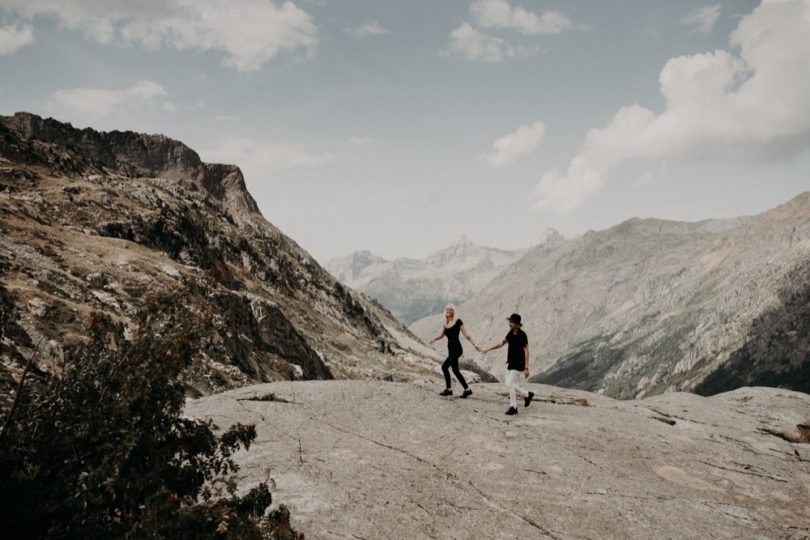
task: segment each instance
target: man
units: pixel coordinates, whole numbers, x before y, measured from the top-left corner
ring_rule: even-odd
[[[534,397],[534,393],[525,390],[518,385],[521,372],[526,380],[529,376],[529,351],[527,334],[522,330],[521,318],[519,314],[514,313],[507,319],[510,331],[501,342],[486,349],[477,348],[479,352],[484,353],[501,347],[508,344],[507,365],[505,380],[505,385],[509,389],[510,407],[505,414],[510,415],[517,414],[516,390],[524,396],[524,407],[528,407]]]

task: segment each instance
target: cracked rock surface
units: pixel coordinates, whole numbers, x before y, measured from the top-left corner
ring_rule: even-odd
[[[186,415],[213,419],[222,429],[236,422],[255,422],[259,436],[249,451],[238,454],[242,490],[270,477],[274,502],[289,506],[295,527],[311,538],[803,538],[810,536],[810,444],[795,442],[810,419],[810,395],[774,388],[744,388],[707,398],[681,392],[635,401],[619,401],[592,393],[536,384],[524,385],[537,394],[533,403],[513,417],[504,416],[509,401],[501,384],[475,384],[470,399],[438,397],[439,386],[371,381],[305,381],[257,385],[187,402]]]

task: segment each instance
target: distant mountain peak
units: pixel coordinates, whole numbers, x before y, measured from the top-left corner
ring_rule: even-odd
[[[538,245],[555,245],[561,243],[565,241],[565,237],[556,229],[552,227],[549,227],[541,232],[536,243]]]
[[[407,324],[423,316],[440,310],[448,302],[460,303],[487,284],[503,269],[523,256],[527,250],[503,250],[476,245],[466,235],[462,235],[447,246],[421,259],[399,257],[389,262],[368,251],[361,251],[327,261],[325,265],[330,273],[351,287],[356,288],[376,299],[399,319]]]
[[[477,245],[469,239],[466,235],[462,235],[452,242],[449,247],[473,247]]]

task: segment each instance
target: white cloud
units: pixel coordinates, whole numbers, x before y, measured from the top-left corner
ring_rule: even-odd
[[[530,153],[534,150],[541,140],[545,132],[545,125],[541,120],[529,125],[522,126],[514,133],[505,136],[498,139],[493,142],[493,149],[484,159],[486,163],[492,167],[500,167],[509,165],[522,156]]]
[[[33,33],[33,28],[29,25],[18,26],[16,25],[8,25],[4,26],[0,26],[0,56],[9,55],[13,54],[19,49],[24,46],[31,44],[35,41]]]
[[[215,50],[225,52],[224,65],[246,72],[256,71],[283,51],[304,50],[311,54],[318,42],[318,31],[311,17],[304,11],[289,1],[279,5],[267,0],[241,0],[237,3],[226,0],[148,0],[137,2],[118,0],[74,0],[70,2],[59,0],[4,0],[4,8],[27,18],[42,16],[55,17],[64,28],[83,32],[88,39],[104,44],[117,44],[123,46],[140,46],[153,50],[165,47],[194,50]]]
[[[469,7],[469,11],[475,21],[476,27],[465,21],[450,33],[449,49],[440,51],[441,56],[448,56],[455,53],[464,56],[468,61],[497,63],[508,57],[523,57],[534,56],[543,52],[539,45],[514,45],[499,37],[483,32],[479,28],[489,29],[512,30],[525,35],[554,34],[573,28],[571,21],[559,12],[547,11],[540,15],[520,7],[513,7],[505,0],[476,0]]]
[[[488,35],[475,29],[467,23],[464,23],[451,32],[450,37],[450,51],[461,54],[469,61],[490,62],[500,62],[505,54],[506,45],[503,39]]]
[[[685,25],[693,27],[694,31],[703,34],[710,34],[718,19],[721,11],[721,4],[716,4],[697,8],[688,13],[681,23]]]
[[[382,27],[378,21],[371,19],[358,27],[345,29],[345,31],[354,38],[358,40],[380,35],[384,35],[391,32],[387,28]]]
[[[150,81],[141,81],[130,88],[121,90],[111,89],[82,88],[57,90],[53,95],[54,102],[60,113],[72,118],[81,117],[99,118],[108,116],[114,112],[121,109],[132,110],[137,109],[147,102],[158,96],[167,95],[161,84]]]
[[[248,137],[224,138],[214,147],[201,152],[205,161],[236,164],[242,169],[246,176],[254,178],[264,178],[274,173],[288,170],[304,168],[318,168],[330,163],[336,158],[333,154],[325,152],[314,152],[300,145],[283,142],[256,140]]]
[[[511,29],[526,35],[549,34],[556,34],[573,28],[571,21],[561,13],[553,11],[545,11],[542,15],[538,15],[521,7],[513,7],[505,0],[477,0],[470,5],[469,11],[478,25],[483,28]]]
[[[723,50],[673,58],[666,63],[659,76],[660,90],[666,102],[663,112],[657,113],[637,105],[622,107],[605,127],[589,131],[577,156],[573,158],[566,171],[550,170],[542,177],[533,194],[533,207],[564,213],[572,211],[603,186],[612,170],[626,161],[637,159],[658,163],[666,161],[674,163],[708,160],[756,163],[774,162],[795,155],[810,146],[810,41],[810,0],[766,0],[750,14],[742,18],[738,27],[731,36],[731,45],[739,49],[739,57]]]
[[[357,136],[353,136],[349,138],[349,142],[352,146],[361,147],[369,146],[374,144],[378,141],[371,137]]]
[[[163,103],[163,109],[168,112],[184,112],[201,110],[205,108],[205,103],[201,101],[196,102],[188,103],[179,103],[167,102]]]
[[[477,30],[467,23],[463,23],[451,32],[450,37],[449,50],[441,50],[440,55],[447,56],[454,53],[463,55],[468,61],[496,63],[502,61],[504,57],[520,57],[533,56],[541,52],[540,48],[536,46],[531,47],[515,46],[508,44],[505,40]]]

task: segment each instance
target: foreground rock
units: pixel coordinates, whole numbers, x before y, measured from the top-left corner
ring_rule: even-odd
[[[187,415],[212,419],[223,428],[237,421],[257,423],[258,439],[250,451],[239,456],[244,489],[269,477],[275,482],[274,501],[290,506],[295,527],[313,538],[805,538],[810,534],[810,445],[788,441],[801,439],[801,426],[810,419],[810,395],[777,389],[745,388],[708,398],[680,392],[637,401],[617,401],[588,392],[531,384],[538,397],[515,417],[504,416],[507,400],[502,384],[476,385],[470,400],[438,398],[438,387],[367,381],[311,381],[258,385],[188,402]]]

